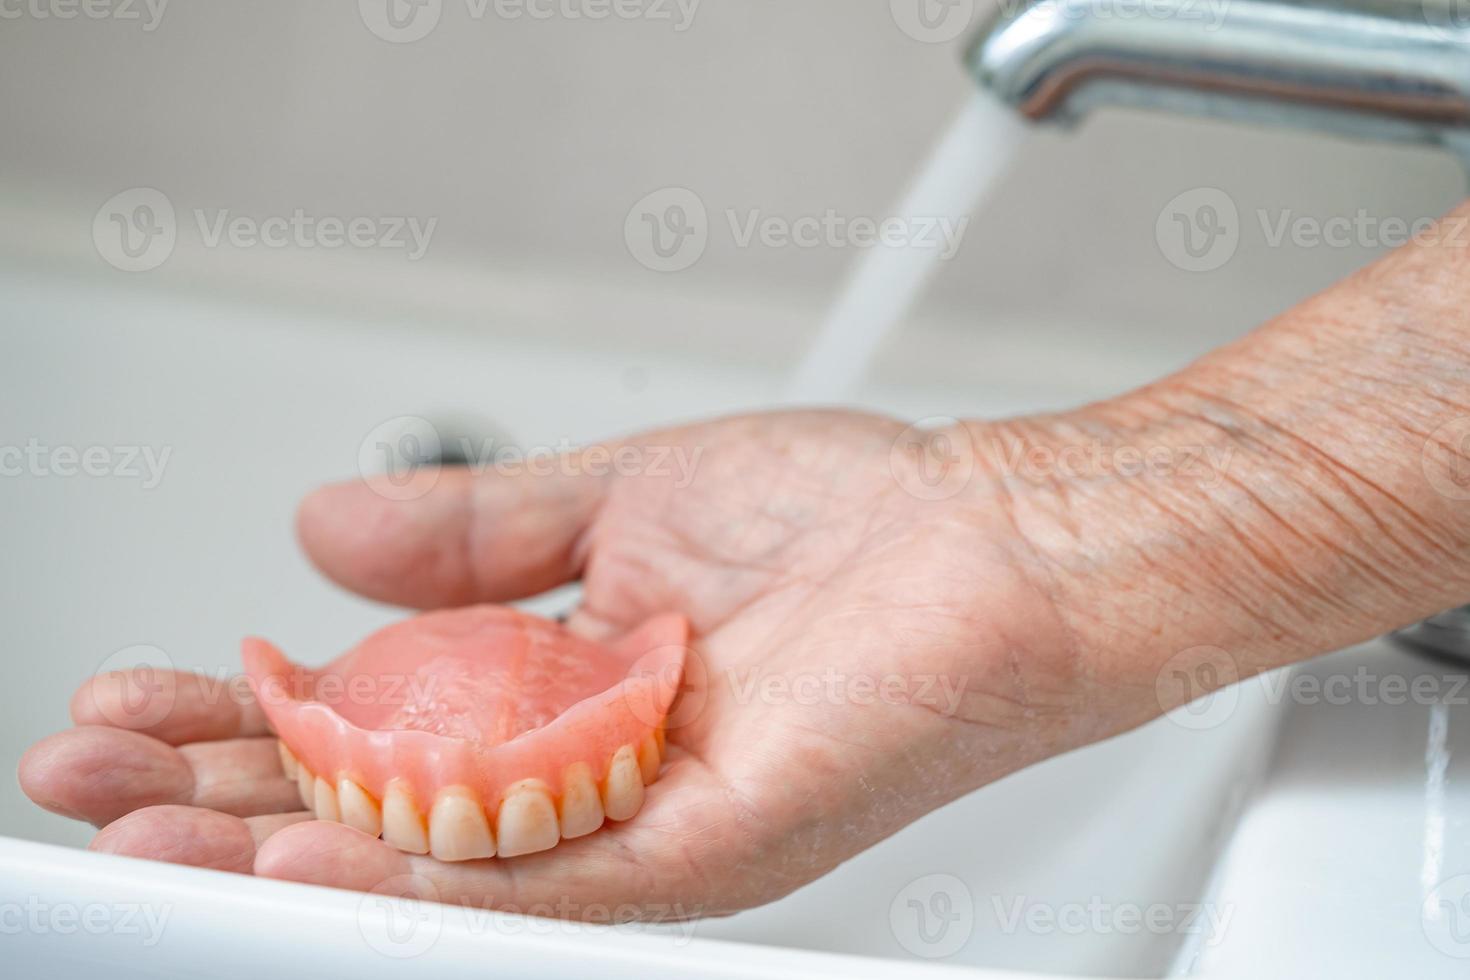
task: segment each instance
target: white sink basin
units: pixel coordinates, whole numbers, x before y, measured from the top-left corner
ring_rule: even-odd
[[[295,500],[316,482],[353,474],[362,437],[396,415],[452,416],[468,429],[503,430],[534,446],[759,405],[780,380],[646,351],[538,348],[410,323],[394,330],[79,282],[0,276],[5,443],[147,446],[170,453],[162,482],[30,476],[0,480],[0,509],[9,516],[3,579],[9,639],[25,674],[26,694],[0,716],[0,742],[12,763],[28,743],[66,724],[65,705],[76,684],[121,648],[151,644],[182,668],[235,670],[240,636],[259,631],[305,659],[322,659],[398,613],[346,597],[318,579],[298,554],[290,530]],[[1389,904],[1402,921],[1379,929],[1385,955],[1412,957],[1416,977],[1448,976],[1466,964],[1433,950],[1418,923],[1424,720],[1414,708],[1364,717],[1283,708],[1267,687],[1246,684],[1227,722],[1201,731],[1170,720],[1022,773],[949,806],[784,901],[728,919],[645,931],[526,927],[524,921],[454,908],[433,910],[434,940],[419,956],[427,976],[484,976],[488,965],[545,976],[581,976],[593,961],[605,976],[888,976],[894,968],[876,957],[910,960],[905,969],[956,967],[1084,976],[1162,976],[1206,966],[1218,975],[1302,977],[1332,949],[1335,977],[1353,975],[1357,949]],[[140,903],[171,916],[154,944],[118,930],[62,936],[56,928],[7,934],[4,950],[21,975],[92,977],[104,962],[108,975],[250,977],[282,973],[371,978],[396,967],[382,952],[384,909],[351,895],[28,844],[83,844],[89,831],[33,809],[9,783],[0,794],[1,903]],[[988,393],[874,393],[873,404],[908,414],[987,412],[1033,406]],[[1459,817],[1445,824],[1444,868],[1470,870]],[[1281,714],[1290,714],[1280,763],[1263,781]],[[1401,735],[1414,751],[1384,748]]]
[[[1465,666],[1423,658],[1381,641],[1327,657],[1301,668],[1284,692],[1279,686],[1271,694],[1289,701],[1274,762],[1246,812],[1218,872],[1213,900],[1233,910],[1228,941],[1204,952],[1200,960],[1205,973],[1224,976],[1459,977],[1470,975],[1470,734],[1470,691]]]

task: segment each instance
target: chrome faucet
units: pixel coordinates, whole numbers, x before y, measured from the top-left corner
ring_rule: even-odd
[[[1315,130],[1363,139],[1446,144],[1470,164],[1470,18],[1458,12],[1456,0],[1036,0],[1027,3],[1005,0],[1001,10],[979,34],[968,54],[968,65],[979,84],[1032,121],[1069,123],[1102,106],[1125,106]]]
[[[979,85],[1035,123],[1073,124],[1098,107],[1122,106],[1320,131],[1357,139],[1444,145],[1470,169],[1470,16],[1460,13],[1454,0],[1035,0],[1005,5],[977,35],[966,60]],[[1400,645],[1428,653],[1470,660],[1470,609],[1467,605],[1394,634]]]

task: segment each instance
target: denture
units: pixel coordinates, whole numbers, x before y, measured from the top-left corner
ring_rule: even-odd
[[[657,778],[664,753],[663,725],[681,681],[689,626],[681,615],[658,615],[615,642],[601,645],[582,638],[553,622],[502,607],[484,606],[425,614],[385,628],[326,666],[315,671],[292,663],[273,645],[256,637],[244,640],[242,654],[247,676],[277,736],[285,775],[296,780],[303,803],[319,819],[343,822],[407,852],[453,861],[532,854],[598,830],[606,820],[627,821],[641,809],[645,787]]]

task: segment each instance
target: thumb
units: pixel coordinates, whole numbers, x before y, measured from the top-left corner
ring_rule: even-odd
[[[411,499],[391,499],[362,479],[329,485],[309,494],[297,512],[297,533],[307,554],[324,574],[344,587],[372,599],[421,609],[486,602],[503,602],[538,594],[577,578],[585,557],[582,542],[605,492],[605,478],[561,472],[476,475],[462,468],[436,470],[430,488]]]

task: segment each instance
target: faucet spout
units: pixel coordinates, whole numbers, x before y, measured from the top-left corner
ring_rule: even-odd
[[[974,41],[966,60],[978,83],[1032,121],[1068,123],[1101,106],[1124,106],[1324,131],[1364,139],[1447,144],[1470,158],[1470,21],[1457,20],[1454,0],[1140,0],[1035,0],[1006,4]]]

